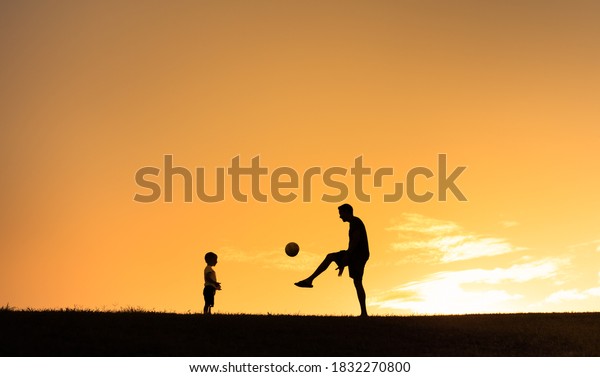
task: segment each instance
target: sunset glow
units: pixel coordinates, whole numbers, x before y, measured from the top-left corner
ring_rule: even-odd
[[[313,289],[299,289],[293,283],[308,276],[327,253],[348,247],[348,224],[340,220],[336,206],[348,202],[367,227],[371,253],[364,279],[370,315],[575,311],[600,311],[600,73],[600,3],[591,1],[545,2],[527,1],[334,1],[312,2],[263,1],[207,2],[201,1],[1,2],[0,7],[0,121],[1,127],[0,304],[18,308],[85,308],[111,310],[138,308],[193,313],[202,311],[204,254],[210,250],[219,255],[215,269],[224,289],[217,292],[214,313],[359,314],[352,280],[331,268],[318,278]],[[261,174],[235,176],[236,168],[248,168],[260,162]],[[290,241],[300,244],[300,254],[290,259],[283,250]],[[189,182],[180,169],[165,187],[167,166],[189,170]],[[223,198],[218,198],[220,173],[223,179]]]

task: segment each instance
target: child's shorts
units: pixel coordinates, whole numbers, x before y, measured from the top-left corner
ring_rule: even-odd
[[[205,305],[212,307],[214,306],[214,299],[216,291],[216,288],[212,286],[205,286],[203,292],[204,299],[205,301]]]

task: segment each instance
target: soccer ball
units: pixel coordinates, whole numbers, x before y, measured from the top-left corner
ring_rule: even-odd
[[[292,257],[296,256],[299,252],[299,246],[297,243],[293,242],[289,242],[285,247],[285,252],[288,256]]]

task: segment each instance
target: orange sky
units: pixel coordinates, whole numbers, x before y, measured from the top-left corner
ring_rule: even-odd
[[[0,3],[0,148],[2,184],[0,188],[0,304],[24,308],[79,308],[116,309],[131,307],[182,312],[201,311],[203,254],[212,250],[220,256],[216,271],[224,289],[217,294],[215,312],[244,313],[358,314],[359,308],[350,278],[338,278],[333,268],[316,280],[313,290],[295,288],[292,283],[309,275],[325,254],[347,246],[347,225],[338,219],[337,204],[320,201],[320,194],[336,192],[317,184],[311,202],[236,202],[227,187],[222,203],[184,202],[182,180],[176,180],[174,202],[135,203],[133,197],[148,191],[136,185],[135,172],[145,166],[163,167],[163,155],[172,155],[174,164],[190,170],[205,167],[210,192],[218,167],[228,167],[237,155],[246,167],[256,155],[269,171],[290,166],[301,175],[309,167],[352,167],[357,157],[374,170],[390,166],[395,173],[382,189],[369,186],[371,202],[358,200],[350,173],[343,180],[351,190],[347,200],[367,226],[372,254],[364,277],[371,314],[561,311],[600,311],[600,175],[599,51],[600,5],[595,1],[570,1],[453,1],[267,1],[199,2],[195,1],[9,2]],[[447,154],[449,172],[460,166],[468,167],[455,182],[468,199],[416,203],[405,196],[393,204],[381,200],[393,181],[405,182],[408,170],[422,165],[437,174],[438,154]],[[437,192],[436,179],[417,178],[417,192]],[[282,249],[289,240],[299,242],[302,251],[295,259],[285,256]],[[261,188],[270,195],[270,179],[261,177]],[[241,189],[250,192],[248,178]]]

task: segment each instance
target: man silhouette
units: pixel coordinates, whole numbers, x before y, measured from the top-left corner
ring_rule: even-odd
[[[366,229],[364,224],[361,219],[353,215],[353,207],[348,204],[344,204],[338,207],[339,214],[342,221],[349,223],[349,242],[347,250],[343,250],[328,254],[311,276],[304,280],[295,283],[296,286],[304,288],[313,288],[312,281],[327,269],[332,262],[336,263],[339,271],[338,275],[341,276],[345,267],[349,266],[349,275],[353,280],[361,310],[361,316],[367,317],[366,302],[366,295],[362,280],[366,263],[370,256]]]

